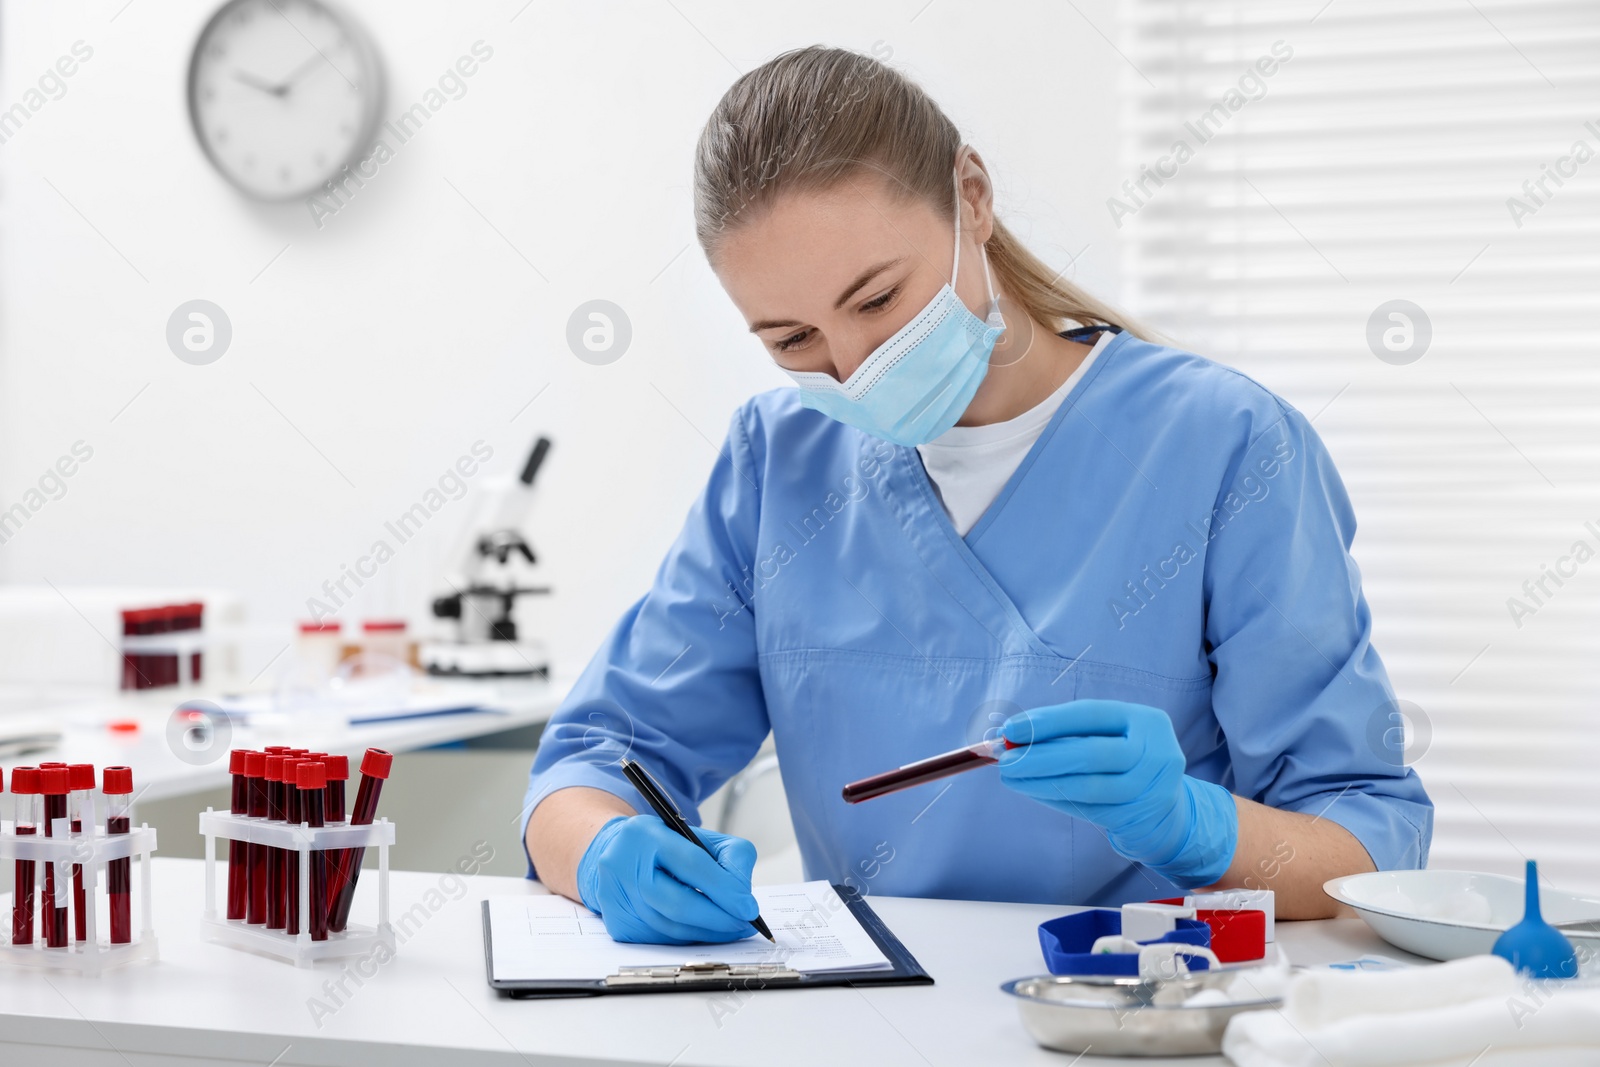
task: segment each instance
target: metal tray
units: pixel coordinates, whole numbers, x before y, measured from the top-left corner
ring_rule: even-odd
[[[1239,973],[1228,969],[1213,973],[1200,973],[1173,980],[1147,982],[1130,977],[1040,975],[1005,982],[1000,989],[1016,997],[1023,1024],[1033,1038],[1044,1047],[1066,1052],[1135,1057],[1218,1054],[1228,1021],[1239,1012],[1277,1008],[1283,1003],[1280,997],[1185,1007],[1182,1002],[1202,990],[1220,990]]]

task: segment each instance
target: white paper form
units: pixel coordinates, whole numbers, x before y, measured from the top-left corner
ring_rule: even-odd
[[[828,882],[821,881],[755,888],[754,895],[777,944],[769,943],[752,929],[752,936],[732,943],[678,946],[617,943],[610,938],[601,919],[585,907],[558,895],[489,897],[493,973],[496,981],[592,981],[616,974],[623,966],[654,966],[717,962],[732,964],[781,963],[803,974],[847,970],[889,969],[890,962]]]

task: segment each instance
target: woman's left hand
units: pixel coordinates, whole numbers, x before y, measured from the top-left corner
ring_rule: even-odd
[[[999,762],[1002,780],[1009,788],[1103,828],[1117,854],[1147,866],[1185,886],[1210,885],[1228,870],[1238,839],[1238,813],[1232,796],[1224,787],[1186,775],[1186,761],[1167,713],[1146,705],[1107,700],[1088,699],[1031,709],[1010,717],[1001,728],[1005,739],[1019,746],[1004,753]]]

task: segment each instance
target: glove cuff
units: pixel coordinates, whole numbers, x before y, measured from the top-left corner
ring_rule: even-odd
[[[597,915],[601,914],[598,898],[599,856],[610,840],[620,829],[619,824],[629,816],[617,815],[605,822],[591,840],[579,862],[575,879],[580,901]]]
[[[1183,780],[1189,816],[1188,831],[1182,846],[1170,861],[1151,867],[1179,885],[1188,888],[1209,885],[1219,880],[1230,866],[1237,846],[1238,834],[1237,808],[1232,794],[1222,786],[1186,775]]]

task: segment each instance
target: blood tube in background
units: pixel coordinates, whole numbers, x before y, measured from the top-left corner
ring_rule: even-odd
[[[69,780],[68,815],[71,835],[80,835],[84,828],[84,812],[87,805],[89,829],[92,835],[94,825],[93,794],[95,786],[95,770],[92,764],[70,764],[68,768]],[[72,864],[73,893],[73,919],[75,940],[81,942],[86,940],[86,901],[81,864]]]
[[[320,849],[310,852],[308,899],[308,926],[312,941],[326,941],[328,936],[328,850]],[[296,770],[301,810],[306,826],[319,829],[325,825],[325,791],[327,784],[325,764],[317,761],[299,763]]]
[[[44,873],[44,886],[40,909],[44,928],[46,945],[50,948],[65,948],[67,944],[67,886],[57,884],[55,862],[46,862]],[[63,765],[42,768],[40,772],[40,790],[44,797],[44,820],[45,836],[53,838],[57,820],[65,820],[67,816],[67,794],[69,790],[69,773],[67,767]]]
[[[300,854],[298,850],[284,849],[284,895],[283,902],[285,918],[284,929],[286,934],[297,935],[300,929]],[[306,761],[298,757],[285,757],[280,770],[285,792],[284,811],[286,824],[299,826],[302,822],[301,795],[298,787],[297,768]]]
[[[248,895],[248,851],[246,842],[230,839],[228,853],[227,917],[230,920],[243,920],[247,917]],[[244,772],[248,750],[231,750],[229,758],[229,770],[232,782],[230,812],[236,816],[247,816],[249,806],[249,779]]]
[[[267,846],[248,842],[246,851],[248,875],[247,920],[248,924],[265,924],[267,917],[268,883],[266,869]],[[265,778],[265,754],[251,751],[246,753],[245,772],[248,782],[248,817],[264,819],[269,814]]]
[[[383,785],[391,770],[393,758],[392,753],[376,748],[369,748],[362,759],[360,770],[362,775],[351,815],[351,825],[371,825]],[[342,932],[346,927],[364,854],[364,847],[344,850],[339,862],[340,876],[336,894],[330,902],[329,928],[335,932]]]
[[[107,861],[107,887],[110,923],[110,943],[115,944],[128,944],[131,939],[131,858],[122,858]],[[106,829],[108,836],[129,834],[132,785],[132,768],[125,766],[110,766],[103,770],[103,791],[106,795],[107,809]]]
[[[36,873],[35,861],[17,859],[15,863],[12,926],[12,945],[33,944]],[[14,831],[18,836],[36,836],[40,812],[39,785],[39,770],[31,765],[14,768],[12,778],[12,790],[14,797]]]
[[[266,926],[270,929],[284,929],[286,921],[285,900],[285,853],[283,849],[267,845],[266,864],[267,890],[267,907]],[[285,796],[282,769],[286,755],[272,754],[265,758],[265,780],[267,796],[267,819],[271,822],[283,822],[285,814]]]

